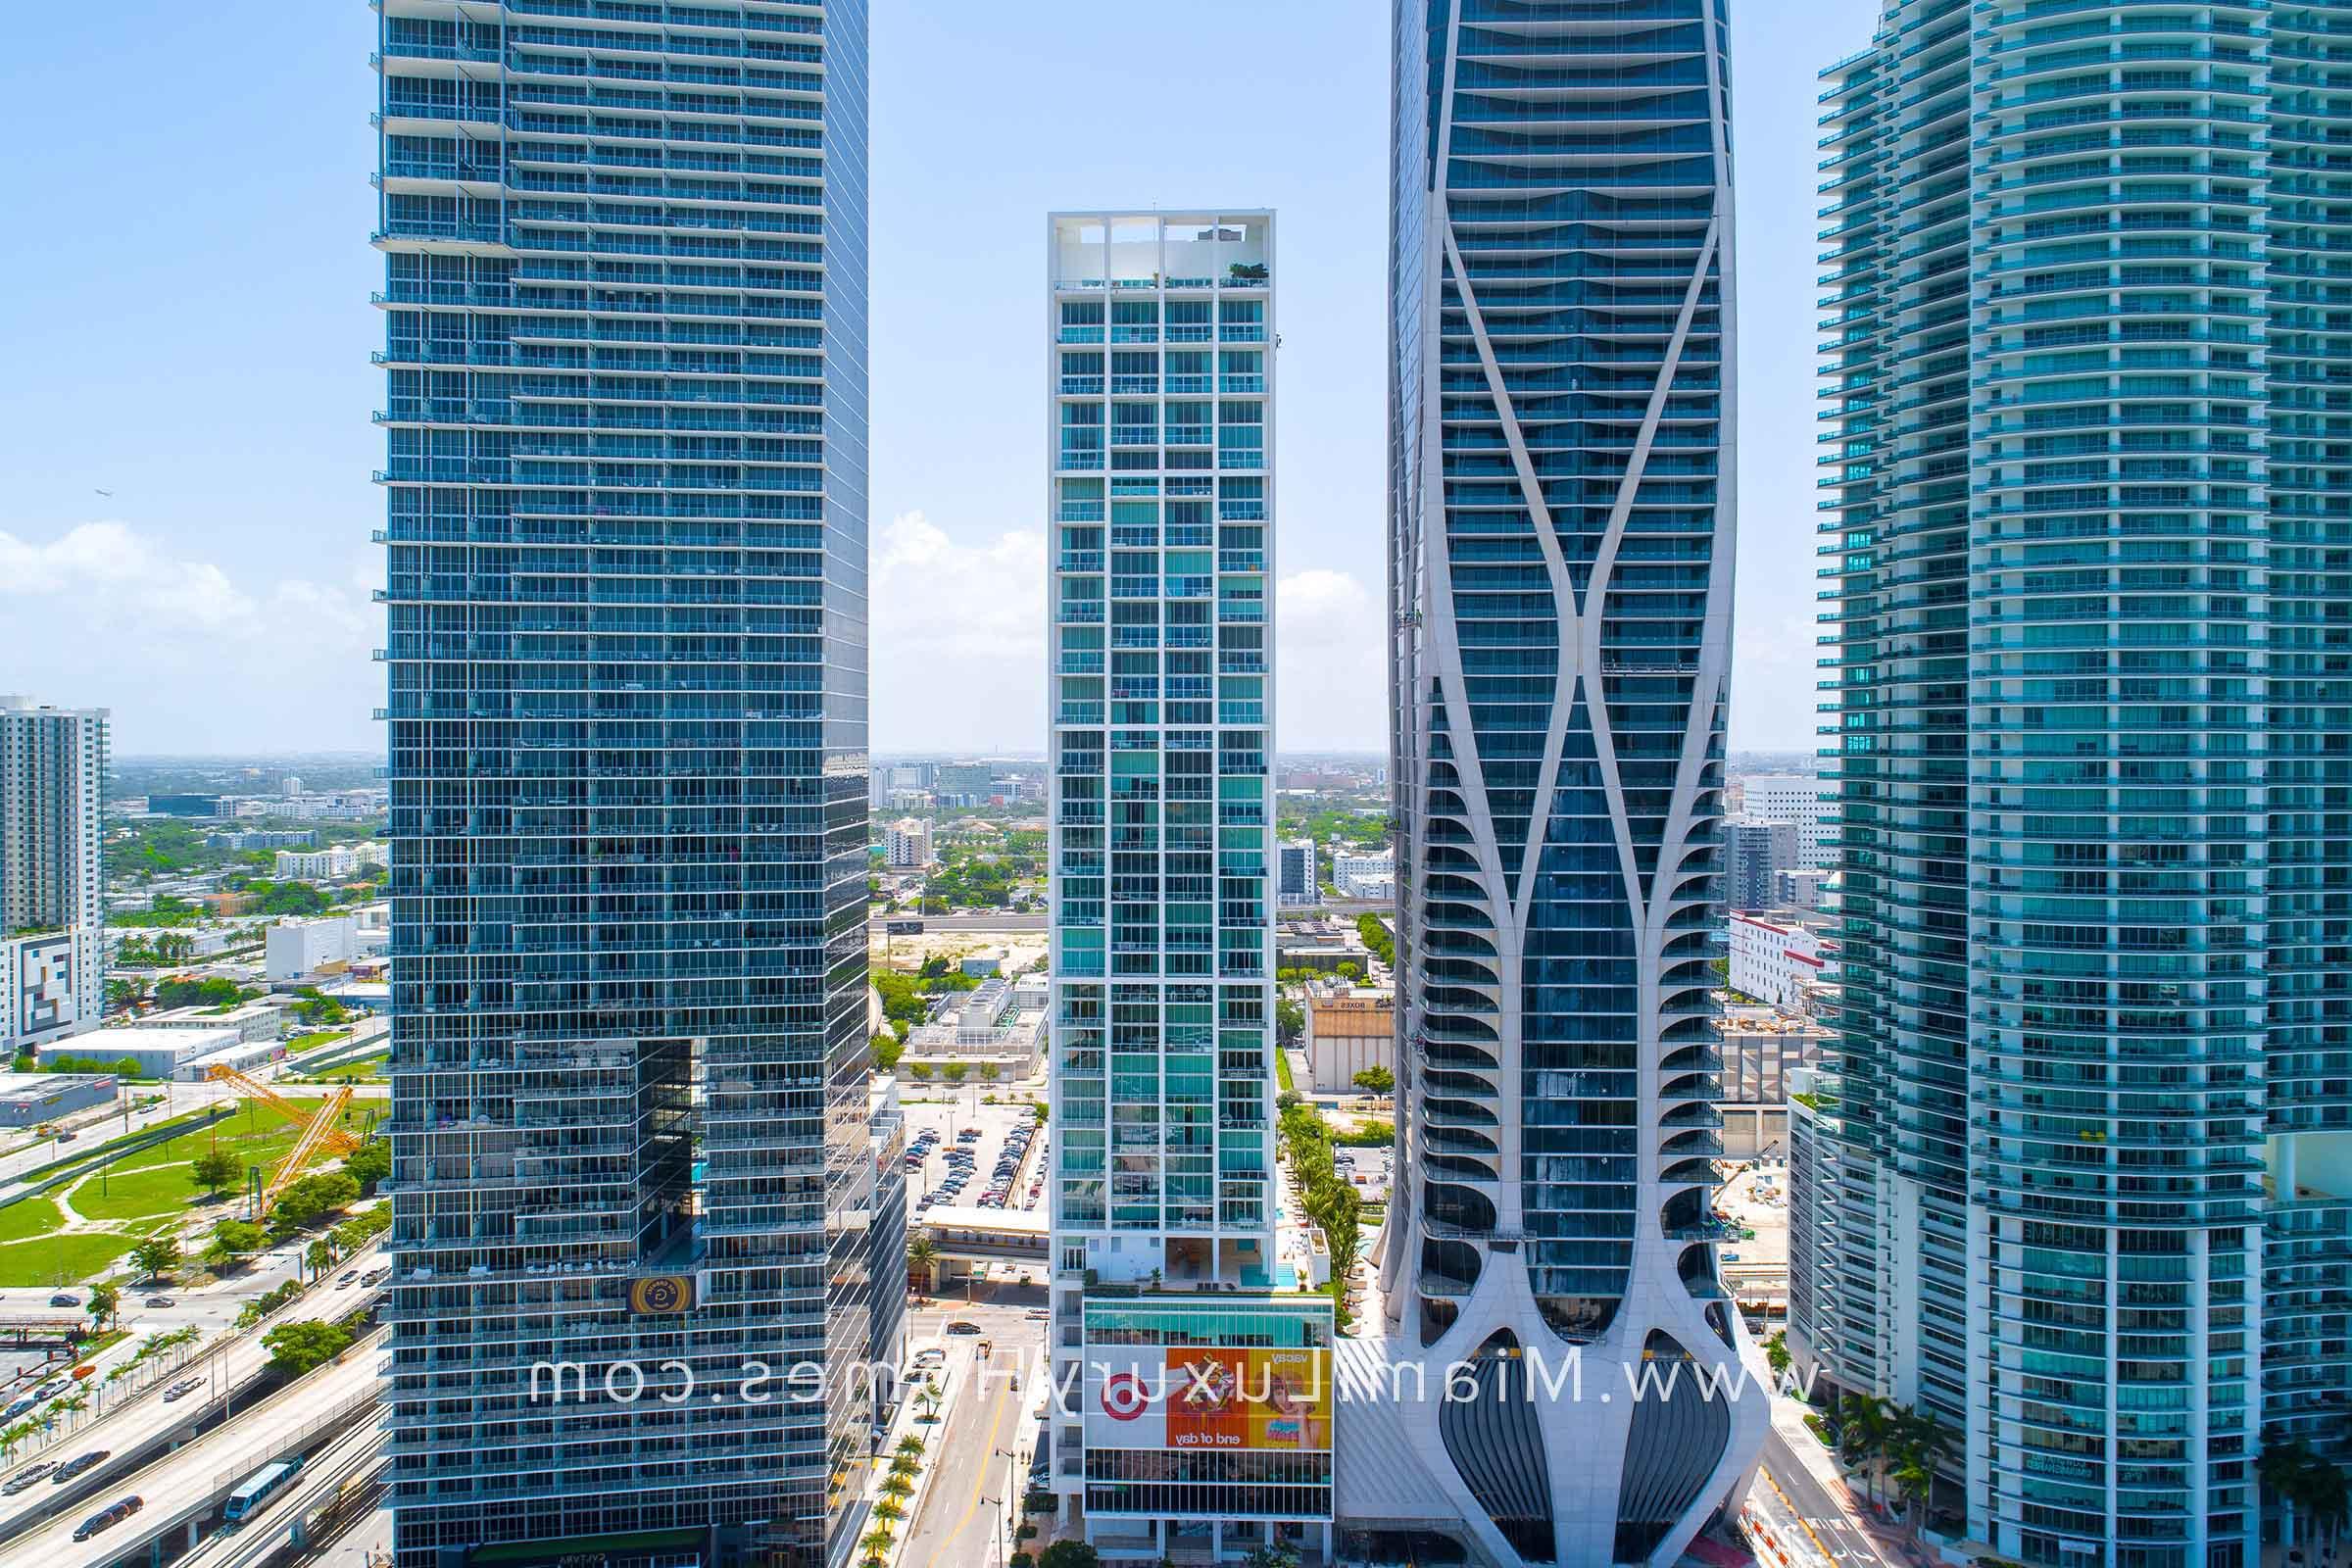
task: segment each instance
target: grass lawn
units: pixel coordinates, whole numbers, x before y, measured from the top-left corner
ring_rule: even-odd
[[[69,1192],[69,1200],[76,1212],[91,1220],[122,1220],[177,1213],[192,1206],[204,1195],[194,1186],[189,1165],[181,1164],[131,1169],[89,1175]]]
[[[291,1037],[286,1043],[289,1054],[300,1054],[348,1037],[349,1029],[337,1028],[305,1033]]]
[[[348,1082],[383,1078],[388,1060],[388,1054],[367,1057],[324,1070],[313,1076],[323,1082]]]
[[[62,1215],[55,1201],[44,1196],[34,1196],[0,1210],[0,1243],[16,1242],[46,1236],[57,1230],[62,1223]]]
[[[135,1244],[136,1237],[111,1232],[81,1232],[0,1246],[0,1287],[53,1286],[61,1282],[75,1283],[101,1270]]]
[[[208,1128],[197,1128],[134,1155],[114,1167],[118,1178],[124,1172],[168,1165],[185,1165],[217,1143],[234,1152],[244,1164],[270,1166],[292,1149],[300,1130],[264,1105],[249,1102],[233,1115]],[[316,1097],[289,1101],[301,1114],[314,1111],[322,1101]]]

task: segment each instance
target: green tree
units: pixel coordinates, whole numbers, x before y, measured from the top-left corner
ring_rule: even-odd
[[[1038,1568],[1100,1568],[1100,1555],[1095,1547],[1081,1541],[1065,1540],[1049,1544],[1038,1557]]]
[[[178,1242],[168,1236],[155,1236],[142,1241],[132,1251],[133,1259],[143,1276],[151,1280],[158,1280],[176,1269],[181,1260],[182,1250]]]
[[[91,1287],[85,1309],[92,1321],[93,1329],[102,1330],[119,1315],[122,1295],[120,1287],[111,1282],[101,1281]]]
[[[391,1169],[391,1151],[385,1139],[369,1139],[341,1162],[341,1170],[360,1184],[362,1193],[371,1193],[376,1184],[389,1176]]]
[[[191,1163],[191,1177],[194,1184],[216,1198],[226,1188],[237,1182],[243,1174],[243,1162],[231,1151],[215,1148],[197,1155]]]
[[[312,1242],[305,1250],[304,1261],[314,1280],[321,1277],[335,1262],[335,1251],[329,1240],[322,1238]]]
[[[1298,1002],[1286,998],[1278,1003],[1276,1016],[1279,1040],[1285,1045],[1293,1044],[1302,1035],[1305,1024],[1304,1011]]]
[[[267,1244],[267,1234],[260,1225],[234,1219],[222,1219],[214,1226],[213,1240],[230,1254],[242,1254],[261,1250]]]
[[[877,1034],[871,1037],[870,1043],[875,1068],[881,1071],[890,1071],[896,1068],[904,1054],[904,1045],[894,1037],[886,1034]]]
[[[1351,1081],[1356,1087],[1374,1096],[1386,1096],[1393,1092],[1396,1086],[1395,1075],[1390,1069],[1376,1065],[1354,1073]]]
[[[330,1170],[302,1177],[287,1186],[275,1200],[270,1216],[272,1226],[284,1230],[300,1227],[346,1207],[360,1196],[360,1182],[342,1170]]]
[[[296,1320],[272,1327],[263,1335],[263,1344],[270,1352],[271,1365],[290,1376],[299,1376],[332,1359],[352,1344],[351,1333],[338,1324],[318,1320]]]
[[[969,1068],[967,1063],[951,1061],[941,1068],[942,1077],[951,1084],[960,1084],[968,1077]]]
[[[1788,1348],[1786,1331],[1776,1331],[1764,1341],[1763,1348],[1769,1365],[1776,1378],[1783,1376],[1788,1372],[1793,1361],[1792,1352]]]

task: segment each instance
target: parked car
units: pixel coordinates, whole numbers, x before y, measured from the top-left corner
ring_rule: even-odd
[[[954,1336],[976,1336],[983,1333],[979,1326],[964,1320],[956,1320],[946,1324],[945,1333]]]

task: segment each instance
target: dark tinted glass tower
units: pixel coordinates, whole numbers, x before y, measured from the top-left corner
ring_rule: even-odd
[[[865,1030],[866,21],[860,0],[736,0],[701,7],[382,0],[380,103],[390,698],[393,867],[393,1350],[386,1392],[399,1562],[420,1568],[459,1546],[633,1537],[646,1550],[811,1566],[847,1557],[868,1442],[868,1392],[855,1376],[901,1288],[902,1257],[869,1255],[876,1200]],[[607,1372],[624,1362],[691,1398],[613,1398]],[[825,1375],[820,1397],[793,1400],[780,1380],[807,1361]],[[579,1365],[590,1391],[550,1386],[561,1363]]]

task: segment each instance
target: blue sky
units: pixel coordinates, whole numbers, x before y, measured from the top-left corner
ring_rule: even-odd
[[[24,10],[0,65],[0,688],[114,710],[122,754],[379,747],[376,581],[381,440],[367,416],[381,401],[372,220],[374,14],[360,0],[121,0]],[[1381,671],[1387,6],[1375,0],[1205,0],[1165,8],[874,0],[873,324],[874,743],[879,749],[1034,747],[1042,743],[1043,212],[1055,207],[1228,205],[1280,211],[1281,746],[1385,747]],[[1733,744],[1812,745],[1814,70],[1865,42],[1875,7],[1862,0],[1734,0],[1740,380],[1740,572]]]

